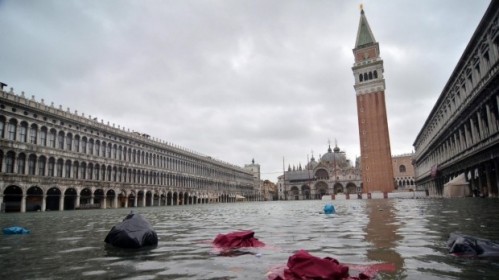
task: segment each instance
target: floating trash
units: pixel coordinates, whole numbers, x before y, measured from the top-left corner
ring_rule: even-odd
[[[30,230],[28,230],[25,228],[17,226],[12,226],[14,227],[3,228],[3,233],[6,234],[10,235],[13,234],[29,234],[30,232]]]

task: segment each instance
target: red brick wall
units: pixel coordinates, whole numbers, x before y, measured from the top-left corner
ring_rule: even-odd
[[[370,192],[377,191],[386,192],[390,192],[394,190],[394,176],[392,167],[392,163],[389,134],[387,120],[384,92],[380,92],[357,95],[357,103],[360,141],[361,147],[361,164],[362,170],[363,192]]]

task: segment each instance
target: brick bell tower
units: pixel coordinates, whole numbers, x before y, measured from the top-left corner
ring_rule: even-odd
[[[394,189],[394,178],[392,166],[390,143],[385,102],[385,81],[383,75],[384,70],[383,65],[383,61],[380,57],[379,43],[376,42],[367,20],[363,9],[361,5],[361,12],[355,47],[353,50],[355,62],[352,68],[355,79],[355,83],[354,88],[356,93],[361,156],[361,167],[363,187],[363,193],[369,193],[377,191],[386,192],[392,192]]]

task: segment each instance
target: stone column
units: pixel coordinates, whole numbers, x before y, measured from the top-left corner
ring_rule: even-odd
[[[105,194],[102,198],[101,207],[101,209],[106,209],[107,207],[107,197]]]
[[[124,208],[128,208],[128,204],[129,196],[125,196],[125,203]]]
[[[485,166],[485,178],[486,182],[487,196],[490,197],[491,197],[492,192],[492,188],[491,177],[492,169],[489,163],[486,163]]]
[[[3,201],[3,194],[0,194],[0,212],[4,212],[2,211]]]
[[[61,193],[59,203],[59,211],[63,211],[64,209],[64,195],[65,194]]]
[[[76,196],[75,207],[76,208],[80,207],[80,196],[79,194]]]
[[[478,176],[477,180],[478,182],[478,186],[477,186],[480,191],[481,195],[483,195],[485,189],[483,183],[483,175],[482,177],[483,166],[479,165],[478,168]]]
[[[113,204],[112,208],[118,208],[118,195],[115,195],[113,199]]]
[[[134,206],[137,207],[138,207],[138,195],[137,193],[134,197]]]
[[[24,213],[26,212],[26,196],[27,195],[23,194],[21,200],[21,211],[19,212]]]
[[[477,137],[478,139],[477,130],[474,123],[473,118],[472,116],[470,119],[471,133],[472,143],[470,144],[474,145],[477,141],[478,143]]]
[[[144,190],[142,201],[142,207],[146,207],[146,193]]]
[[[43,194],[42,197],[42,203],[40,211],[43,212],[47,211],[46,210],[46,194]]]
[[[485,104],[487,120],[487,125],[489,129],[489,135],[496,132],[497,130],[497,122],[495,118],[494,114],[491,113],[490,106],[489,104]]]
[[[497,159],[494,159],[493,162],[495,169],[495,183],[494,181],[495,186],[493,194],[495,198],[499,196],[499,165]]]
[[[478,124],[478,135],[480,139],[484,139],[487,134],[483,125],[483,120],[481,116],[480,111],[477,111],[476,115]]]
[[[90,198],[90,204],[94,204],[94,195],[92,194]]]

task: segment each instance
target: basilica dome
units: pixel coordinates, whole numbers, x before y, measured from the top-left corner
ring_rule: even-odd
[[[333,151],[329,145],[328,152],[322,156],[320,160],[322,163],[331,164],[335,164],[342,167],[347,167],[349,164],[346,158],[345,153],[340,151],[340,149],[336,146]]]
[[[312,155],[312,157],[309,163],[307,164],[306,169],[311,170],[313,170],[318,164],[317,160],[316,162],[315,159]]]

